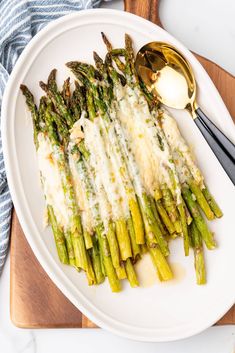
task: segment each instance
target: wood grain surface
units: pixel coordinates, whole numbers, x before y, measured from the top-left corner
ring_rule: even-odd
[[[35,257],[23,233],[15,212],[13,212],[11,235],[11,283],[11,295],[10,306],[11,318],[14,324],[20,327],[35,328],[84,327],[89,328],[96,327],[92,322],[79,312],[77,308],[65,297],[49,278]],[[232,94],[235,90],[235,78],[217,65],[206,59],[200,56],[195,54],[210,76],[220,93],[231,115],[235,122],[235,100]],[[159,0],[125,0],[125,10],[134,13],[162,26],[159,16]],[[217,323],[220,324],[235,324],[235,306]]]

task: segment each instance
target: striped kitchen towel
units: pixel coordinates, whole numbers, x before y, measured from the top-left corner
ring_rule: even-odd
[[[39,31],[49,22],[70,12],[97,7],[102,0],[0,0],[0,112],[4,89],[10,74],[19,56],[32,37]],[[3,268],[7,253],[9,241],[11,219],[12,203],[7,182],[2,151],[2,140],[0,131],[0,275]]]

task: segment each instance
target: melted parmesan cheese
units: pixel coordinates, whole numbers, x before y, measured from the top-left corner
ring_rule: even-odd
[[[111,206],[108,200],[107,195],[103,186],[99,173],[95,173],[95,171],[93,171],[88,163],[86,163],[87,169],[89,173],[90,179],[92,180],[96,194],[98,204],[97,205],[96,213],[94,216],[95,221],[95,225],[99,225],[101,219],[104,226],[104,230],[106,234],[107,234],[109,222],[112,217],[112,213]]]
[[[112,108],[111,113],[112,120],[114,121],[114,125],[117,136],[118,136],[121,147],[124,154],[125,162],[127,166],[130,177],[135,189],[135,191],[138,197],[141,198],[144,191],[140,175],[139,169],[136,163],[132,152],[130,148],[129,147],[129,143],[125,134],[125,132],[122,127],[116,113],[116,106],[115,104]]]
[[[169,148],[165,145],[162,150],[158,138],[158,130],[155,124],[155,120],[149,110],[146,100],[138,89],[133,89],[127,86],[125,88],[119,85],[115,87],[115,93],[117,97],[118,107],[116,108],[118,117],[127,136],[128,141],[130,141],[130,145],[131,153],[133,153],[136,163],[140,172],[140,176],[144,186],[147,191],[154,196],[154,191],[159,188],[161,184],[166,183],[171,190],[176,193],[177,201],[180,202],[180,188],[178,187],[174,190],[170,177],[169,170],[170,168],[173,172],[178,184],[178,178],[172,159]]]
[[[166,111],[164,111],[162,117],[162,126],[165,133],[167,139],[173,151],[174,151],[178,152],[178,156],[182,158],[186,163],[193,177],[197,183],[202,185],[203,183],[203,177],[199,169],[196,165],[193,159],[192,154],[189,149],[187,145],[180,132],[176,122]],[[179,161],[183,166],[183,163],[185,162]]]
[[[111,162],[114,169],[119,182],[123,184],[124,191],[122,187],[122,192],[127,194],[128,198],[133,199],[131,198],[135,197],[134,191],[126,165],[124,156],[114,128],[114,124],[111,122],[107,123],[101,118],[99,122],[101,127],[102,135],[106,149],[107,155]]]
[[[47,205],[52,205],[54,213],[57,221],[63,228],[68,229],[69,227],[70,213],[69,209],[66,204],[66,201],[62,186],[59,169],[55,158],[54,157],[54,152],[51,145],[49,138],[42,133],[39,133],[38,138],[39,145],[37,152],[39,168],[45,197]]]
[[[101,135],[102,127],[102,118],[98,117],[94,122],[84,118],[80,120],[83,127],[85,139],[85,143],[87,148],[90,152],[90,157],[89,162],[94,171],[96,176],[100,175],[101,181],[107,195],[108,200],[112,208],[112,212],[114,219],[125,217],[129,215],[128,201],[126,193],[124,187],[120,178],[119,167],[115,162],[114,158],[112,155],[112,148],[110,140]]]
[[[139,114],[138,110],[139,106],[137,101],[131,102],[131,97],[133,99],[133,92],[128,92],[127,88],[120,85],[115,87],[115,94],[117,98],[118,105],[116,108],[117,116],[120,121],[129,142],[131,151],[139,168],[141,178],[144,186],[148,192],[152,192],[154,190],[159,187],[158,180],[156,176],[156,171],[158,168],[158,164],[155,163],[152,154],[152,150],[150,141],[146,137],[144,133],[144,128],[143,124],[142,119],[139,119]]]
[[[87,199],[83,185],[82,181],[78,172],[78,168],[76,160],[76,153],[75,155],[71,154],[69,154],[69,166],[71,171],[76,201],[78,205],[80,212],[81,212],[82,224],[84,228],[87,232],[92,233],[92,228],[93,224],[92,219],[91,208]]]
[[[99,173],[95,173],[95,170],[90,165],[87,161],[83,160],[84,168],[81,167],[73,160],[70,167],[74,178],[74,185],[76,193],[77,200],[80,208],[84,211],[83,223],[87,224],[88,220],[84,220],[86,212],[90,214],[89,218],[93,222],[89,221],[94,227],[98,226],[101,222],[103,223],[105,232],[107,232],[109,220],[111,219],[111,209]],[[76,122],[71,130],[70,139],[71,141],[70,146],[70,151],[73,146],[80,142],[85,136],[81,129],[81,122],[84,122],[85,114],[83,114],[81,120]],[[88,192],[84,191],[87,190]]]

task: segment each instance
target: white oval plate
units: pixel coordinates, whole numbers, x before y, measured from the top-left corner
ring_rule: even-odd
[[[148,258],[143,261],[141,266],[147,277],[141,275],[143,287],[132,289],[124,282],[122,293],[112,294],[107,283],[96,287],[88,287],[85,277],[69,267],[59,263],[51,230],[44,230],[42,224],[44,201],[39,181],[39,176],[33,139],[31,120],[26,108],[24,99],[19,90],[20,83],[26,83],[38,99],[43,94],[38,85],[38,80],[46,80],[51,68],[58,68],[58,77],[60,84],[70,73],[63,64],[71,60],[78,60],[92,62],[92,51],[96,50],[99,54],[104,55],[106,51],[99,32],[104,31],[108,36],[115,47],[123,46],[125,32],[129,33],[133,39],[136,50],[146,43],[155,40],[170,42],[176,46],[189,60],[194,70],[198,84],[199,102],[211,119],[234,140],[235,134],[233,123],[217,91],[203,68],[189,51],[165,31],[149,22],[131,14],[112,10],[94,10],[68,15],[50,24],[33,39],[21,55],[11,75],[5,93],[2,111],[2,137],[7,175],[11,193],[17,214],[28,241],[39,261],[49,276],[74,305],[98,325],[120,335],[137,340],[152,341],[169,341],[183,338],[196,334],[216,322],[234,303],[235,286],[234,279],[234,267],[235,230],[233,204],[235,200],[234,187],[187,113],[182,111],[174,112],[184,135],[194,148],[200,166],[213,193],[224,211],[224,216],[221,220],[212,222],[210,226],[215,232],[219,247],[214,251],[206,251],[206,262],[208,274],[208,283],[204,286],[196,286],[192,253],[188,258],[184,258],[182,241],[174,241],[171,246],[170,260],[176,273],[176,279],[168,283],[155,283],[151,285],[152,278],[148,278],[153,271]]]

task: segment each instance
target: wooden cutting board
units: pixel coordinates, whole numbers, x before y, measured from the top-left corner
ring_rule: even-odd
[[[93,323],[86,318],[60,291],[49,278],[35,257],[23,233],[16,215],[13,210],[13,215],[11,233],[11,249],[10,253],[11,261],[10,280],[11,291],[10,306],[11,318],[14,324],[19,327],[28,328],[65,328],[74,327],[87,328],[96,327]],[[218,89],[233,118],[235,118],[235,100],[232,94],[235,90],[235,78],[215,64],[206,59],[196,55],[199,60],[207,71]],[[159,17],[159,0],[125,0],[125,10],[134,13],[162,26]],[[235,306],[217,323],[220,324],[235,324]]]

